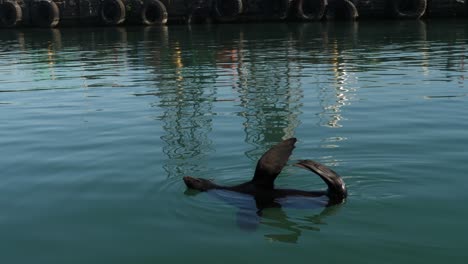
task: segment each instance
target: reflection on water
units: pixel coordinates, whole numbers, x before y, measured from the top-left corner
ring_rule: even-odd
[[[333,84],[331,88],[328,84],[321,87],[319,95],[320,105],[323,110],[319,115],[320,119],[319,125],[335,128],[341,127],[341,121],[343,118],[341,108],[350,102],[350,96],[355,92],[356,82],[356,78],[353,73],[353,65],[348,62],[352,59],[344,46],[351,46],[351,48],[356,44],[354,43],[358,30],[357,24],[352,24],[346,26],[345,34],[350,36],[346,38],[349,43],[344,43],[337,38],[327,35],[325,49],[331,56],[329,61],[333,75]]]
[[[162,112],[159,116],[163,123],[163,127],[165,134],[162,138],[166,144],[162,151],[168,156],[168,161],[165,168],[169,176],[193,174],[203,170],[200,166],[199,160],[210,150],[210,144],[209,133],[211,130],[212,105],[216,95],[215,90],[209,83],[213,83],[213,77],[207,73],[207,69],[197,68],[185,71],[183,61],[181,60],[180,53],[176,53],[173,59],[175,63],[174,72],[162,71],[161,75],[173,76],[176,78],[159,83],[157,91],[159,99],[158,107]]]
[[[222,53],[230,55],[224,57],[224,65],[231,73],[236,82],[232,84],[232,88],[240,99],[240,105],[242,109],[238,114],[245,119],[243,123],[246,138],[246,142],[253,145],[254,149],[246,153],[248,157],[255,161],[266,149],[280,141],[294,136],[296,128],[299,124],[298,116],[300,115],[300,100],[302,96],[302,90],[299,78],[300,74],[300,65],[294,60],[289,58],[295,56],[296,51],[292,45],[291,36],[285,38],[283,44],[273,50],[270,43],[250,43],[243,39],[246,32],[240,31],[237,46],[229,47]],[[284,34],[290,35],[286,30]]]
[[[262,198],[235,192],[223,190],[213,190],[201,193],[192,189],[188,189],[183,193],[188,196],[203,195],[209,195],[215,198],[219,199],[235,208],[237,225],[244,231],[249,232],[258,231],[259,224],[269,227],[273,227],[275,233],[271,233],[267,230],[264,235],[268,240],[290,243],[297,243],[303,231],[303,230],[314,231],[320,231],[320,225],[326,224],[325,219],[329,216],[336,214],[342,205],[327,206],[329,201],[327,197],[289,197],[276,200],[262,199]],[[285,212],[289,209],[299,209],[305,211],[307,216],[296,217],[290,216]],[[310,215],[311,210],[314,214]]]
[[[308,231],[320,231],[320,226],[326,224],[325,219],[337,213],[341,207],[341,205],[336,205],[338,206],[327,207],[322,210],[319,214],[309,216],[305,216],[300,219],[292,219],[281,209],[272,209],[271,211],[263,213],[263,218],[266,220],[262,220],[262,224],[273,227],[282,231],[282,233],[266,234],[265,237],[270,240],[275,241],[290,243],[297,243],[299,238],[305,230]]]
[[[153,105],[158,111],[157,118],[163,121],[165,147],[164,152],[167,156],[166,169],[169,175],[178,175],[187,171],[197,171],[198,162],[210,149],[209,133],[212,129],[213,105],[223,100],[223,95],[230,94],[228,100],[241,108],[237,114],[244,119],[245,141],[255,147],[245,154],[253,161],[270,146],[284,138],[294,136],[296,127],[300,124],[301,109],[305,98],[316,97],[322,109],[316,113],[319,117],[319,125],[335,128],[343,127],[342,120],[346,119],[342,109],[353,102],[358,86],[359,72],[374,71],[383,74],[405,74],[401,68],[410,68],[429,76],[435,81],[456,79],[460,87],[464,87],[465,71],[464,60],[466,52],[463,44],[467,30],[455,23],[456,29],[449,34],[441,36],[437,24],[432,25],[417,21],[386,23],[387,30],[380,30],[374,25],[347,22],[345,26],[338,23],[320,24],[276,25],[274,31],[265,31],[265,25],[227,25],[223,26],[205,25],[188,27],[133,28],[63,29],[4,30],[0,37],[2,52],[1,72],[3,77],[1,92],[14,92],[36,90],[143,86],[144,90],[134,95],[156,96]],[[20,72],[26,72],[36,81],[79,78],[81,83],[65,85],[45,85],[28,86],[14,80]],[[443,70],[445,76],[430,76],[429,67]],[[370,78],[360,83],[368,89],[379,85]],[[146,73],[153,77],[148,80],[141,80],[138,73]],[[447,39],[444,43],[430,41],[432,36]],[[427,95],[427,99],[445,96],[461,96],[457,95]],[[304,76],[311,76],[310,81],[304,81]],[[405,83],[404,77],[398,82]],[[259,38],[258,31],[263,33]]]

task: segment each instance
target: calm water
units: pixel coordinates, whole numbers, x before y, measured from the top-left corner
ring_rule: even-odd
[[[467,257],[468,231],[467,189],[468,71],[467,58],[468,27],[464,22],[385,22],[373,23],[229,25],[157,28],[124,28],[0,31],[0,263],[201,263],[309,263],[438,263],[445,261],[463,264]],[[331,208],[267,209],[261,219],[242,218],[234,203],[249,203],[248,198],[224,193],[208,194],[187,191],[182,181],[184,175],[202,176],[223,184],[238,184],[250,178],[260,155],[273,144],[292,135],[300,138],[291,160],[309,158],[323,162],[342,174],[349,187],[350,195],[346,204]],[[299,168],[288,166],[277,181],[280,186],[311,190],[325,187],[319,178]],[[252,220],[247,229],[241,221]]]

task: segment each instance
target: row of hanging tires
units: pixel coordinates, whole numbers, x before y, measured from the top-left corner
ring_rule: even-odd
[[[286,20],[315,21],[327,19],[344,19],[353,20],[359,18],[388,18],[417,19],[424,15],[444,17],[461,16],[467,13],[467,0],[306,0],[0,0],[0,27],[14,27],[20,25],[44,27],[54,27],[62,24],[66,21],[73,21],[73,25],[86,24],[116,25],[127,24],[159,25],[166,24],[170,15],[172,21],[188,21],[189,23],[211,19],[221,22],[276,20]]]
[[[121,0],[34,0],[30,1],[22,0],[0,0],[0,26],[5,27],[14,27],[19,25],[43,27],[55,27],[61,24],[63,20],[70,22],[74,25],[78,25],[82,22],[90,24],[86,22],[92,21],[96,24],[107,25],[118,25],[123,24],[128,20],[130,24],[141,24],[148,25],[165,24],[168,18],[168,14],[165,3],[159,0],[131,0],[129,1]]]
[[[215,2],[213,12],[218,21],[255,20],[255,16],[265,17],[280,20],[297,20],[306,21],[329,20],[354,20],[358,18],[389,19],[418,19],[422,17],[456,17],[465,16],[468,12],[468,0],[212,0]],[[225,4],[220,5],[215,4],[221,1]]]

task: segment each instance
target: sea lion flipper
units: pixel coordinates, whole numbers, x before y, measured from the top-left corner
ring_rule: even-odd
[[[345,199],[347,195],[347,190],[344,182],[340,176],[336,172],[324,165],[318,162],[311,160],[302,160],[293,165],[295,166],[307,169],[315,173],[322,178],[323,181],[327,184],[328,188],[327,195],[332,199],[341,200],[341,201]]]
[[[255,185],[273,189],[273,185],[274,181],[281,171],[286,164],[295,146],[294,145],[297,140],[296,138],[290,138],[272,147],[266,152],[262,156],[259,160],[257,164],[254,176],[252,181]]]

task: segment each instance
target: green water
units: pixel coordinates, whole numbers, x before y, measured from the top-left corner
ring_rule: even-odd
[[[468,69],[466,64],[468,35],[466,22],[409,22],[393,22],[232,25],[155,28],[118,28],[0,31],[0,262],[12,264],[33,263],[317,263],[465,263],[467,256],[467,233],[468,139]],[[205,177],[222,184],[236,184],[250,179],[260,154],[277,142],[292,135],[299,139],[291,160],[307,158],[323,162],[341,174],[349,187],[349,199],[345,204],[327,209],[318,206],[302,209],[269,209],[247,229],[242,227],[238,210],[231,201],[250,203],[230,194],[188,193],[181,179],[185,175]],[[277,180],[277,186],[310,190],[325,188],[319,178],[299,168],[288,166]]]

